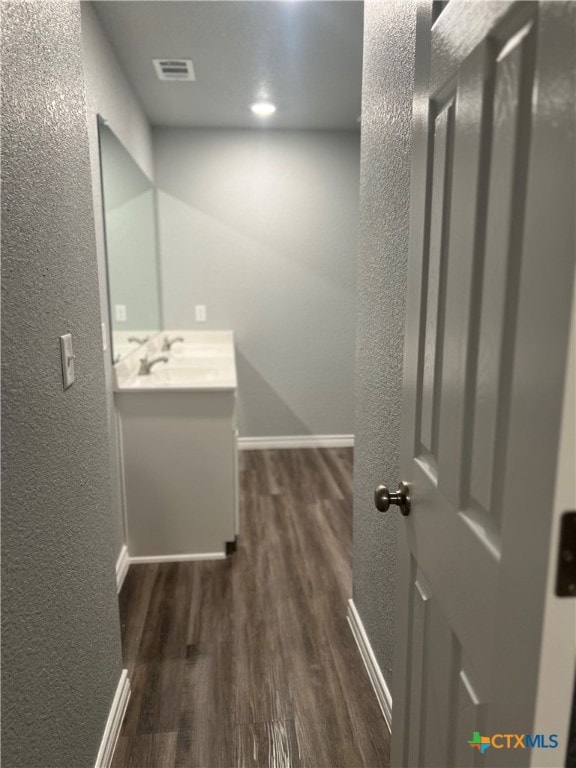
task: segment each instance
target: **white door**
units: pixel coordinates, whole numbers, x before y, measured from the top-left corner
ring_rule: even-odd
[[[410,515],[400,518],[397,610],[393,679],[392,766],[528,766],[535,754],[524,737],[534,732],[553,512],[569,333],[575,253],[575,184],[576,4],[450,1],[431,28],[431,3],[420,3],[418,14],[411,192],[409,279],[405,352],[401,479],[410,483]],[[565,742],[555,749],[549,732],[538,743],[556,766],[564,765]],[[565,670],[563,696],[573,683],[574,665]],[[561,642],[574,649],[574,633],[564,626]],[[554,732],[565,741],[568,711]]]

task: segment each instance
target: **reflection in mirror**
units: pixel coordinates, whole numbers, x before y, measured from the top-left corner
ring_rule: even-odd
[[[110,322],[112,331],[112,360],[117,362],[142,344],[161,329],[161,318],[154,190],[153,184],[139,167],[111,130],[99,118],[100,160],[104,209]]]

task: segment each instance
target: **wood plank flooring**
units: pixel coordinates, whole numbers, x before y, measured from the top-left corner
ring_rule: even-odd
[[[346,620],[347,600],[351,596],[352,451],[348,449],[306,450],[246,451],[240,453],[240,536],[237,552],[227,560],[172,564],[131,566],[120,596],[123,654],[131,678],[132,694],[114,758],[113,768],[384,768],[389,765],[389,735]]]

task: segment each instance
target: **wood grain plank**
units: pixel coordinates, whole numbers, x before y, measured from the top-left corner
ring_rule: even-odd
[[[181,658],[185,657],[186,639],[186,619],[188,614],[189,590],[189,569],[186,564],[170,563],[158,568],[149,603],[148,612],[137,657],[138,662],[144,662],[166,658]]]
[[[183,673],[186,660],[160,659],[149,663],[136,665],[135,674],[131,682],[132,693],[122,729],[122,734],[133,735],[177,731],[179,722],[179,705],[184,678]]]
[[[158,566],[154,564],[146,565],[132,565],[126,576],[119,598],[121,623],[122,651],[124,665],[128,670],[129,676],[132,677],[145,624],[151,598],[153,585],[156,579]]]
[[[179,708],[180,712],[178,726],[181,731],[191,731],[201,724],[210,724],[231,725],[235,720],[235,684],[233,647],[232,643],[214,643],[205,645],[188,645],[186,661],[182,669],[183,681],[180,698]]]
[[[232,572],[232,559],[224,560],[209,561],[188,564],[188,578],[190,582],[189,603],[186,607],[187,617],[186,647],[198,644],[231,642],[233,627]]]
[[[159,733],[135,737],[125,736],[120,736],[112,763],[112,768],[173,768],[176,754],[177,733]]]
[[[175,760],[173,764],[175,768],[233,768],[236,764],[236,755],[234,733],[233,728],[223,727],[208,728],[202,725],[190,731],[178,731]]]
[[[237,764],[238,768],[301,768],[302,765],[294,722],[290,720],[283,721],[261,722],[237,725],[236,730],[236,742]]]
[[[352,510],[353,477],[353,453],[352,449],[320,449],[318,452],[321,461],[325,463],[339,489],[343,501],[346,502],[348,511]],[[349,514],[342,515],[342,521],[351,524],[353,517]],[[350,537],[351,535],[351,526],[350,528]]]

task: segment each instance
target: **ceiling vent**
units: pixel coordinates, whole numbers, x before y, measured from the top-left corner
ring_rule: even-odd
[[[195,74],[193,64],[190,59],[153,59],[154,66],[159,79],[165,81],[195,81]]]

